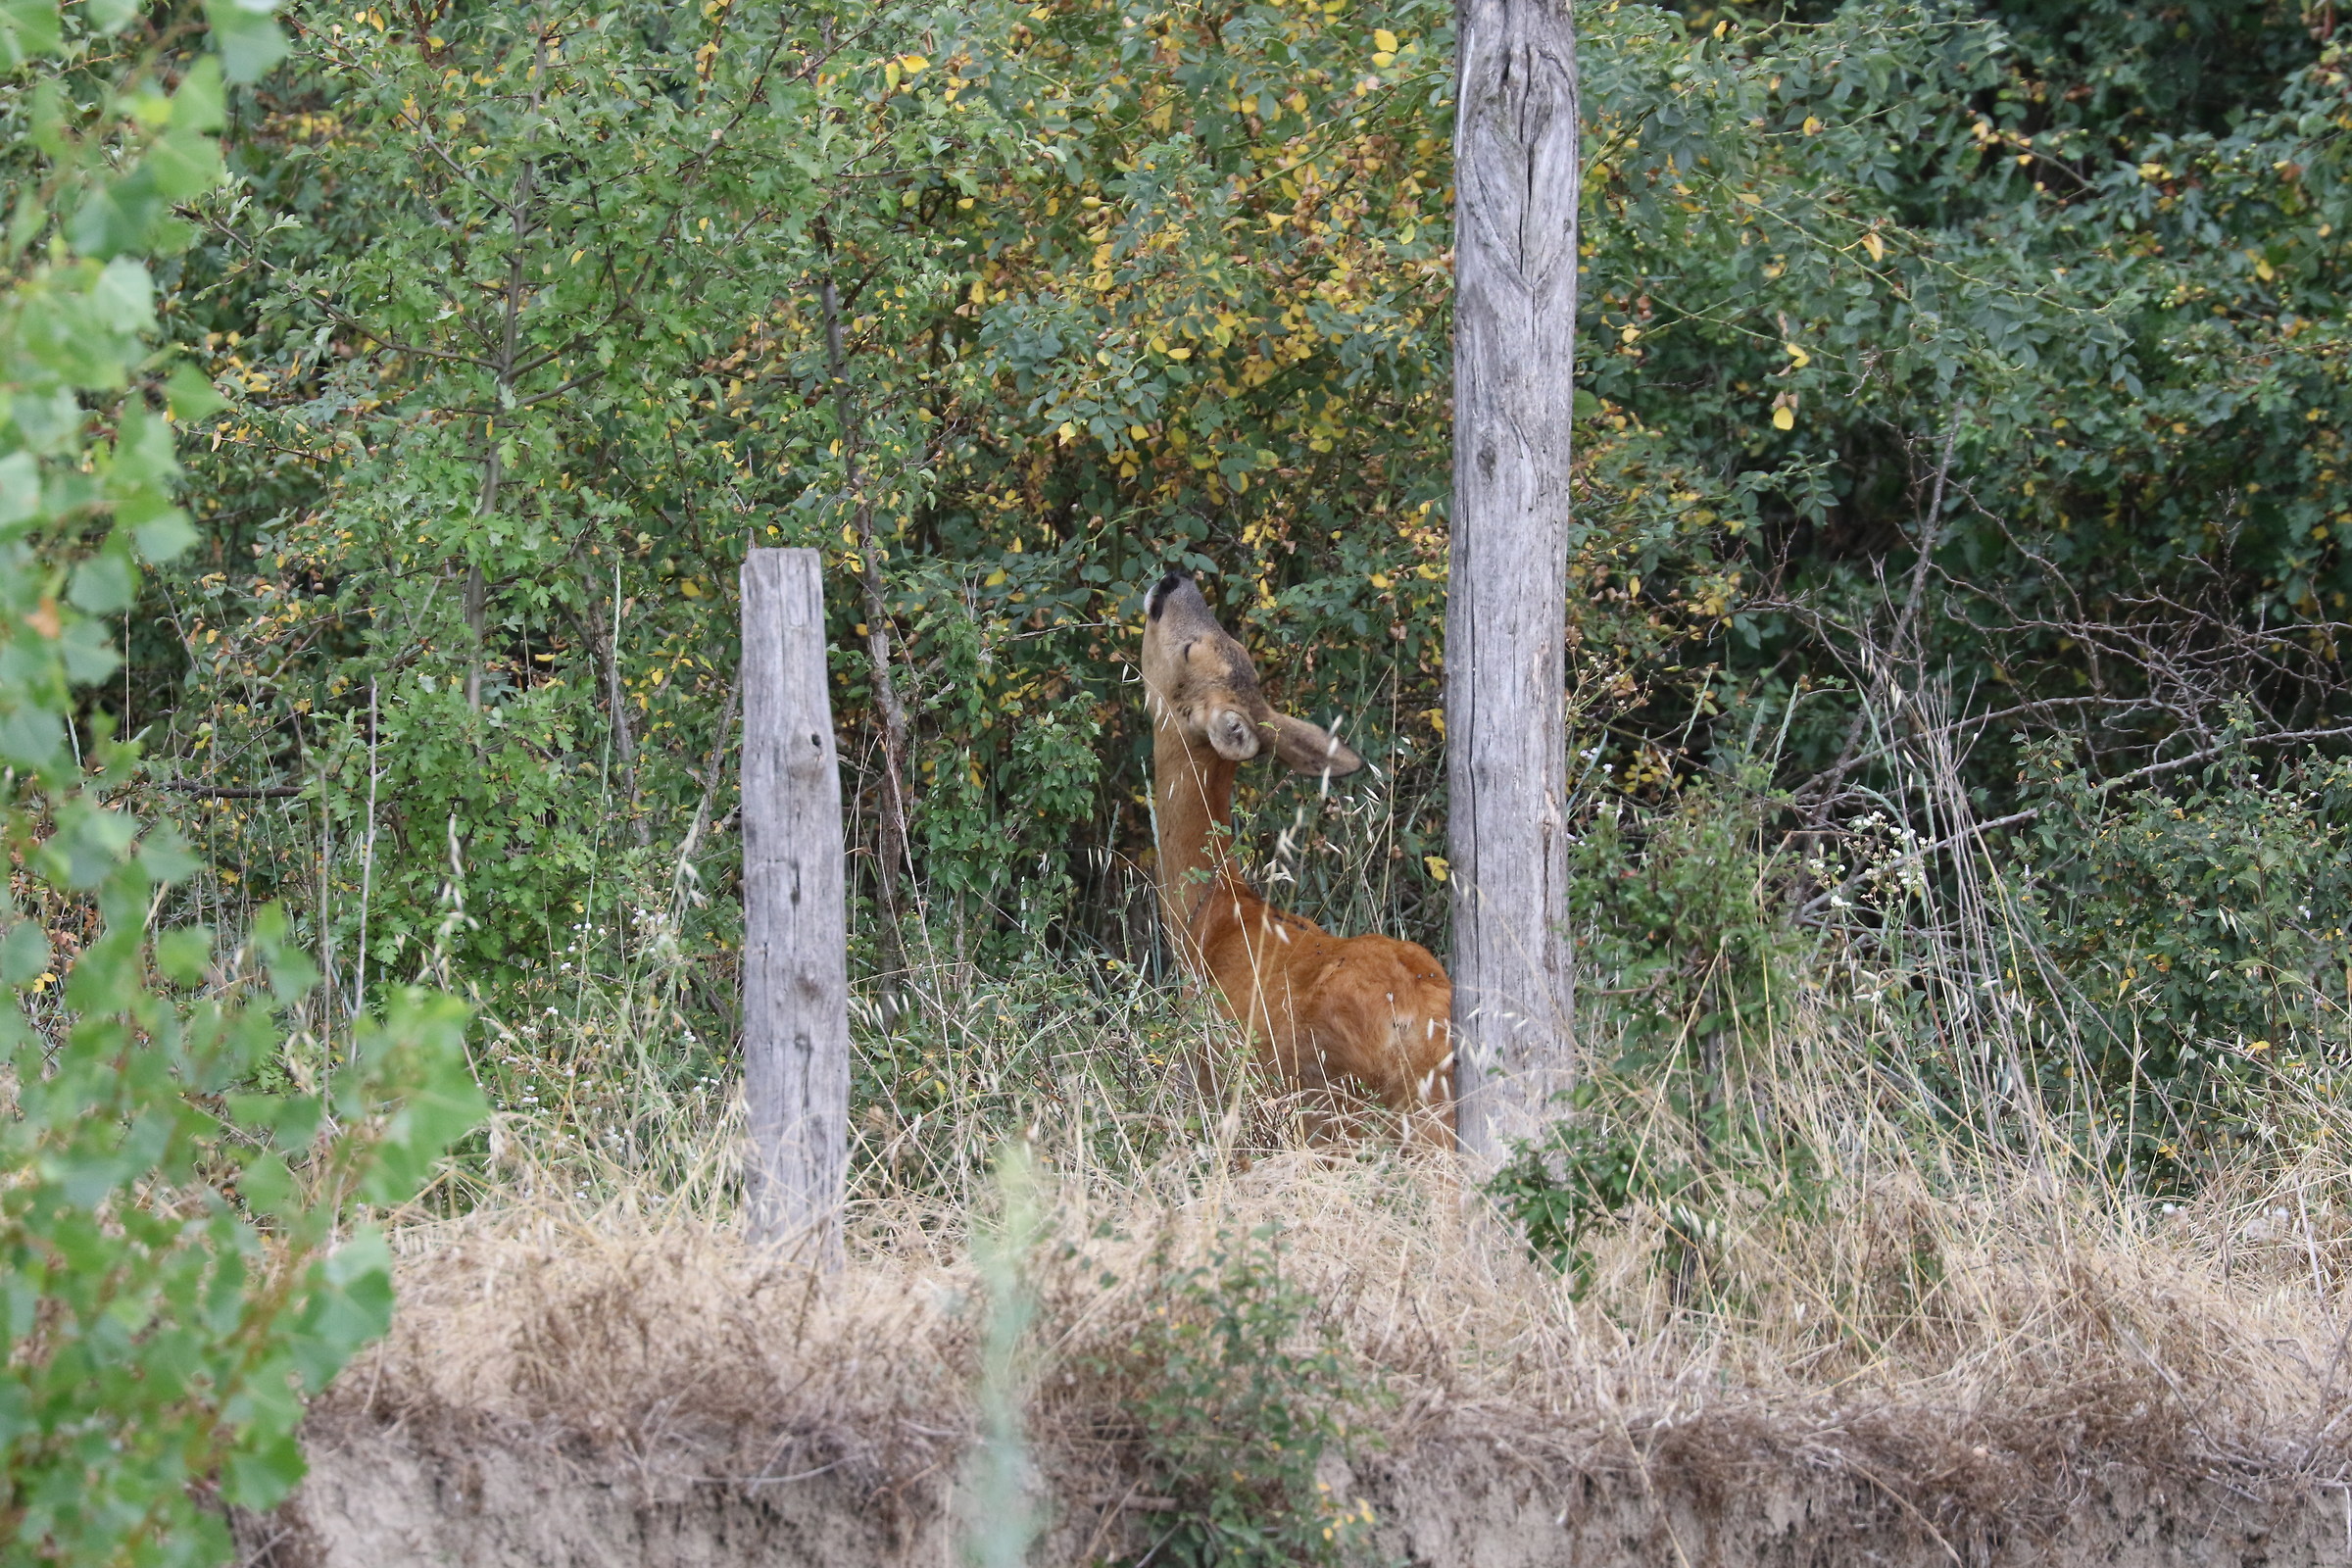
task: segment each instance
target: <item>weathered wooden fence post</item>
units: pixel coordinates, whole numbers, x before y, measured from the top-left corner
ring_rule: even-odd
[[[1446,657],[1450,864],[1455,890],[1453,974],[1460,1143],[1475,1159],[1494,1160],[1540,1122],[1573,1071],[1565,706],[1565,609],[1577,279],[1580,125],[1574,32],[1568,0],[1459,0],[1457,42],[1454,469]]]
[[[829,699],[820,555],[810,549],[754,549],[742,568],[744,908],[744,1057],[749,1135],[745,1177],[752,1240],[759,1245],[792,1244],[830,1268],[841,1262],[850,1080],[844,851],[839,779]]]

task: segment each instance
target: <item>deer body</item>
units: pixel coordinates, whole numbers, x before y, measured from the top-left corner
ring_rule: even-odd
[[[1190,576],[1171,573],[1148,596],[1143,666],[1152,722],[1158,891],[1165,924],[1189,972],[1213,984],[1226,1011],[1248,1034],[1263,1067],[1291,1089],[1326,1104],[1351,1087],[1365,1091],[1399,1117],[1405,1138],[1439,1148],[1452,1145],[1450,983],[1437,959],[1419,945],[1371,933],[1340,939],[1303,917],[1274,908],[1250,887],[1229,857],[1232,788],[1239,764],[1269,749],[1297,771],[1337,777],[1355,772],[1362,759],[1319,727],[1274,710],[1261,695],[1247,652],[1219,626]]]

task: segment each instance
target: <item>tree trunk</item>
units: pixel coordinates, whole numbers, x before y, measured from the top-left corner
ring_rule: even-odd
[[[761,1245],[794,1244],[826,1268],[840,1264],[848,1136],[849,1052],[845,872],[838,765],[829,700],[820,561],[816,550],[749,551],[742,574],[744,733],[742,759],[745,915],[743,1044],[750,1141],[745,1182],[752,1239]]]
[[[1572,18],[1564,0],[1459,0],[1456,156],[1454,473],[1446,644],[1450,878],[1455,889],[1453,981],[1461,1145],[1476,1159],[1493,1162],[1541,1122],[1551,1096],[1571,1080],[1573,997],[1567,915],[1565,622],[1581,135]]]

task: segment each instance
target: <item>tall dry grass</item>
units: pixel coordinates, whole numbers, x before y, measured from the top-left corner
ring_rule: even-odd
[[[1231,1030],[1140,954],[1037,951],[985,966],[918,938],[886,1017],[877,992],[858,999],[849,1265],[835,1277],[744,1246],[737,1215],[740,1111],[712,1042],[696,1039],[658,939],[566,976],[564,1006],[485,1012],[485,1057],[501,1106],[484,1147],[395,1226],[402,1301],[391,1337],[340,1381],[317,1420],[495,1429],[613,1455],[669,1477],[851,1475],[887,1489],[933,1485],[1016,1430],[1059,1495],[1099,1499],[1143,1486],[1135,1344],[1198,1273],[1251,1234],[1277,1237],[1285,1269],[1375,1396],[1348,1413],[1358,1462],[1442,1450],[1457,1468],[1741,1478],[1831,1473],[1879,1490],[1934,1536],[2051,1527],[2102,1466],[2235,1489],[2344,1478],[2351,1461],[2352,1117],[2326,1086],[2280,1079],[2278,1121],[2296,1130],[2186,1191],[2151,1192],[2133,1179],[2130,1130],[2041,1089],[2029,1064],[2082,1058],[2065,1008],[2034,1004],[2021,975],[2064,986],[2009,907],[2011,867],[1978,846],[1916,876],[1904,848],[1949,838],[1970,820],[1955,757],[1932,754],[1897,769],[1871,921],[1805,929],[1765,971],[1773,989],[1708,1048],[1706,1090],[1770,1122],[1788,1160],[1671,1202],[1635,1194],[1594,1232],[1581,1280],[1539,1263],[1458,1165],[1375,1146],[1314,1149],[1240,1070],[1206,1094],[1193,1062],[1245,1056]],[[1396,808],[1374,795],[1270,801],[1251,842],[1281,896],[1340,929],[1365,929],[1395,906]],[[1618,1080],[1609,1108],[1623,1135],[1660,1159],[1708,1160],[1688,1076]],[[1016,1260],[983,1244],[1001,1220],[998,1157],[1018,1145],[1035,1174],[1036,1230]],[[1625,977],[1595,973],[1581,1050],[1595,1064],[1665,1023],[1606,1000]],[[1011,1269],[1030,1307],[1016,1347],[987,1349]]]
[[[1059,1495],[1093,1498],[1141,1486],[1132,1345],[1178,1282],[1251,1232],[1278,1235],[1282,1263],[1377,1397],[1350,1413],[1358,1463],[1431,1450],[1494,1471],[1713,1475],[1727,1485],[1796,1471],[1861,1478],[1941,1539],[1988,1529],[2053,1528],[2089,1478],[2120,1462],[2148,1477],[2246,1488],[2341,1477],[2351,1459],[2352,1375],[2341,1288],[2352,1247],[2340,1197],[2352,1130],[2332,1119],[2303,1164],[2219,1180],[2188,1200],[2139,1196],[2108,1181],[2051,1127],[1958,1137],[1901,1102],[1885,1075],[1862,1071],[1899,1018],[1793,998],[1770,1079],[1775,1111],[1819,1157],[1810,1203],[1779,1203],[1767,1183],[1735,1185],[1706,1216],[1706,1267],[1696,1288],[1679,1267],[1692,1219],[1636,1201],[1598,1238],[1586,1290],[1535,1260],[1451,1160],[1297,1146],[1277,1120],[1203,1103],[1181,1073],[1125,1090],[1088,1054],[1130,1048],[1145,1019],[1059,1019],[1048,1040],[975,1030],[962,1036],[963,1099],[859,1119],[849,1266],[831,1278],[743,1245],[732,1201],[732,1120],[684,1129],[652,1178],[538,1128],[504,1127],[501,1200],[397,1228],[402,1303],[391,1338],[341,1381],[318,1420],[481,1425],[593,1447],[668,1476],[856,1476],[867,1485],[925,1486],[956,1471],[977,1439],[988,1303],[973,1246],[1001,1218],[989,1152],[1017,1137],[1034,1162],[1040,1218],[1018,1265],[1035,1306],[1018,1348],[1021,1427]],[[1015,1015],[1018,1001],[964,975],[974,1018]],[[1659,1102],[1651,1131],[1660,1141],[1689,1136],[1676,1107]],[[999,1099],[1015,1078],[1033,1089],[1009,1121]],[[1179,1015],[1210,1045],[1218,1030],[1203,1014]],[[946,1158],[932,1139],[968,1141],[969,1157]]]

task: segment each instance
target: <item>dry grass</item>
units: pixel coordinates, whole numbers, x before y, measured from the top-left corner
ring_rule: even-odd
[[[1733,1487],[1790,1472],[1858,1477],[1937,1536],[2051,1528],[2103,1466],[2243,1491],[2345,1476],[2352,1380],[2336,1283],[2345,1263],[2341,1217],[2313,1196],[2341,1155],[2316,1151],[2309,1173],[2217,1186],[2185,1208],[2127,1198],[2042,1159],[1970,1164],[1860,1097],[1795,1076],[1779,1089],[1838,1162],[1819,1210],[1802,1217],[1760,1200],[1724,1208],[1703,1292],[1677,1291],[1665,1217],[1639,1209],[1600,1245],[1587,1297],[1530,1259],[1446,1161],[1288,1150],[1246,1156],[1228,1143],[1181,1144],[1152,1166],[1107,1167],[1070,1105],[1033,1126],[1053,1220],[1025,1265],[1040,1307],[1027,1354],[1030,1431],[1046,1469],[1091,1496],[1129,1483],[1128,1386],[1105,1372],[1180,1272],[1240,1232],[1277,1226],[1288,1261],[1354,1360],[1394,1397],[1360,1413],[1375,1454],[1445,1453],[1501,1469],[1675,1478],[1677,1487]],[[785,1476],[836,1469],[892,1490],[949,1475],[971,1441],[981,1315],[969,1242],[990,1209],[985,1187],[926,1199],[894,1186],[886,1161],[867,1163],[848,1269],[832,1279],[744,1248],[721,1200],[622,1186],[590,1202],[569,1177],[494,1209],[400,1230],[402,1306],[392,1338],[344,1376],[318,1419],[489,1427],[676,1476]],[[1834,1037],[1806,1059],[1837,1059]]]

